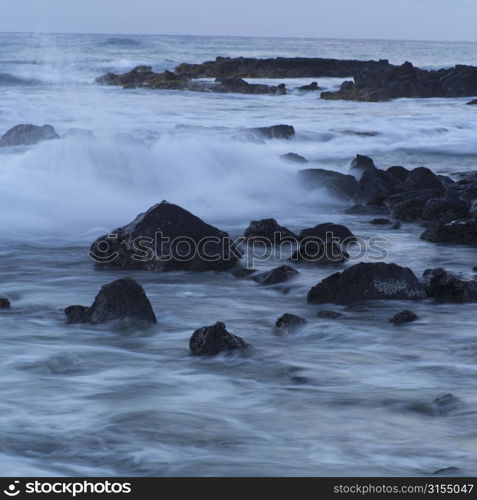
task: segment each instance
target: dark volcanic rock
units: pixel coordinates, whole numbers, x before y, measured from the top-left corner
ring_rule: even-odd
[[[287,228],[279,225],[275,219],[263,219],[258,221],[252,221],[247,229],[245,230],[244,235],[247,240],[261,243],[268,246],[279,244],[284,241],[297,241],[299,237]]]
[[[319,317],[325,319],[336,319],[342,316],[343,316],[343,314],[337,311],[324,309],[319,311],[318,310],[317,317]]]
[[[247,129],[265,138],[270,139],[289,139],[295,135],[295,131],[293,126],[280,124],[281,125],[276,125],[264,127],[260,127]]]
[[[420,238],[424,240],[436,243],[445,243],[471,245],[477,245],[477,219],[471,218],[466,219],[460,219],[451,221],[439,220],[430,224],[425,231],[421,234]]]
[[[250,276],[256,272],[256,270],[248,268],[239,268],[239,269],[233,272],[232,275],[237,278],[240,279],[248,278]]]
[[[391,220],[386,218],[377,218],[370,221],[370,224],[377,225],[389,225],[393,224]]]
[[[4,297],[0,297],[0,308],[10,308],[11,304],[8,298]]]
[[[247,348],[249,345],[245,340],[240,337],[230,333],[226,329],[225,323],[218,322],[214,325],[208,326],[195,330],[189,341],[189,347],[193,354],[204,356],[214,356],[221,352]]]
[[[296,78],[343,77],[352,76],[357,72],[386,66],[389,61],[364,61],[315,58],[287,58],[283,57],[262,59],[240,57],[236,58],[224,57],[218,57],[214,60],[198,64],[181,64],[175,68],[176,73],[186,75],[187,77],[202,78],[232,77],[245,78]]]
[[[380,263],[359,263],[340,273],[336,273],[326,278],[308,292],[307,302],[315,304],[326,303],[348,304],[364,300],[378,300],[383,299],[410,300],[421,299],[425,297],[424,289],[411,270],[394,264]]]
[[[392,166],[385,170],[401,183],[405,181],[406,180],[408,176],[410,171],[407,169],[401,166]]]
[[[403,310],[396,314],[388,320],[396,325],[405,323],[412,322],[418,319],[417,315],[411,311],[407,310]]]
[[[424,286],[428,296],[433,297],[439,301],[446,302],[470,302],[477,301],[477,280],[463,278],[454,273],[447,271],[442,268],[424,270],[423,277]]]
[[[474,99],[466,103],[468,105],[477,105],[477,99]]]
[[[130,278],[122,278],[102,286],[93,303],[90,307],[80,306],[70,306],[65,309],[65,313],[68,323],[100,323],[113,320],[133,319],[150,323],[157,323],[156,318],[149,300],[146,295],[143,288],[134,280]]]
[[[358,187],[358,182],[354,176],[323,169],[314,169],[304,169],[299,172],[306,186],[312,188],[324,188],[331,194],[339,198],[350,199],[353,197]]]
[[[179,270],[200,271],[212,270],[219,271],[230,269],[235,265],[239,257],[228,234],[206,223],[186,210],[176,205],[164,201],[151,207],[148,211],[137,216],[134,221],[99,238],[92,244],[90,254],[97,266],[102,267],[164,271],[175,271]]]
[[[291,267],[286,265],[282,265],[269,271],[255,275],[252,279],[261,285],[272,285],[282,283],[288,281],[296,276],[300,273]]]
[[[341,264],[345,262],[349,259],[349,255],[343,246],[339,242],[326,238],[322,239],[314,236],[310,236],[302,239],[299,247],[292,255],[289,260],[294,262],[298,262],[323,265],[332,265]]]
[[[29,124],[21,124],[13,127],[6,132],[0,139],[0,147],[24,145],[32,145],[40,142],[60,138],[52,125],[46,125],[40,126]]]
[[[337,92],[322,92],[321,97],[325,99],[341,99],[374,102],[398,98],[461,97],[477,95],[477,68],[470,66],[458,65],[452,68],[431,71],[415,68],[410,62],[406,62],[400,66],[395,66],[390,64],[382,65],[378,68],[369,68],[353,73],[354,81],[345,81]]]
[[[285,335],[307,324],[307,320],[306,319],[290,313],[286,313],[276,320],[274,331],[276,335]]]
[[[263,84],[251,84],[242,79],[234,77],[219,78],[215,81],[219,84],[210,88],[216,92],[231,93],[254,94],[274,94],[283,95],[287,94],[285,84],[280,84],[277,86],[270,86]]]
[[[369,169],[364,171],[359,181],[358,188],[354,196],[354,201],[358,204],[381,206],[384,200],[396,190],[397,180],[393,176],[393,175],[383,170],[374,169],[376,170]]]
[[[419,167],[410,171],[406,179],[400,188],[401,190],[406,191],[431,190],[431,189],[436,190],[443,194],[444,190],[444,187],[439,177],[426,167]]]
[[[407,221],[411,221],[421,219],[424,208],[428,200],[439,196],[441,191],[434,189],[422,189],[424,190],[410,191],[406,192],[406,191],[391,195],[384,199],[384,203],[389,209],[392,216],[400,220]]]
[[[468,203],[457,198],[432,198],[427,201],[422,212],[422,219],[427,220],[432,220],[451,221],[457,219],[469,218],[469,208]]]
[[[317,82],[312,82],[312,83],[298,87],[298,90],[307,91],[316,91],[321,90]]]
[[[310,162],[307,159],[300,155],[295,153],[290,152],[290,153],[285,154],[280,156],[280,158],[286,160],[301,164],[308,163]]]
[[[300,239],[309,238],[316,238],[324,242],[330,238],[334,238],[340,243],[356,242],[357,238],[346,226],[329,222],[327,223],[323,223],[310,228],[303,229],[300,233]]]
[[[377,169],[372,158],[364,155],[357,154],[355,158],[351,161],[351,171],[355,171],[359,179],[363,173],[369,171],[376,171]]]

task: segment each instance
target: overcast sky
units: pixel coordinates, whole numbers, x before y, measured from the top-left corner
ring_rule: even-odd
[[[98,33],[217,35],[284,36],[338,38],[378,38],[422,40],[452,40],[477,41],[477,0],[231,0],[0,0],[0,31]]]

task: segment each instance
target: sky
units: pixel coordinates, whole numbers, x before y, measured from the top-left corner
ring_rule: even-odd
[[[328,38],[350,38],[461,41],[477,41],[477,0],[8,0],[0,0],[0,31],[21,32],[96,33],[207,35],[299,37]]]

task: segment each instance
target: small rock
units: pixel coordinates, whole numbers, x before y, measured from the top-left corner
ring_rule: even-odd
[[[337,241],[342,244],[350,242],[355,242],[357,239],[355,235],[345,226],[328,222],[329,223],[323,223],[310,228],[303,229],[300,233],[300,239],[311,238],[316,238],[324,242],[328,239],[334,238]]]
[[[477,105],[477,99],[474,99],[466,103],[468,105]]]
[[[314,168],[310,168],[299,171],[304,183],[308,188],[315,189],[325,189],[332,195],[339,198],[350,199],[353,197],[358,187],[358,182],[354,176],[341,173],[329,170]]]
[[[378,170],[373,161],[370,157],[363,155],[357,154],[355,158],[351,161],[351,170],[357,172],[358,178],[362,174],[367,171],[373,171]]]
[[[307,159],[300,155],[295,153],[290,152],[290,153],[285,154],[280,156],[281,159],[291,161],[297,163],[303,164],[306,163],[310,163]]]
[[[463,472],[460,468],[454,467],[448,467],[440,469],[439,469],[433,472],[432,475],[441,476],[452,476],[459,475]],[[477,101],[476,99],[476,103],[477,105]]]
[[[204,356],[214,356],[221,352],[223,352],[246,348],[250,346],[245,340],[240,337],[230,333],[226,329],[224,322],[218,322],[214,325],[203,327],[195,330],[189,341],[189,347],[193,354]]]
[[[4,297],[0,297],[0,308],[10,308],[11,304],[8,298]]]
[[[281,283],[289,280],[297,276],[300,273],[291,267],[286,265],[282,265],[269,271],[255,275],[252,279],[261,285],[272,285]]]
[[[400,312],[399,312],[389,319],[389,322],[391,322],[397,325],[405,323],[412,322],[418,319],[418,316],[414,313],[408,310],[404,310]]]
[[[256,133],[268,139],[289,139],[295,135],[295,131],[293,126],[280,124],[266,127],[258,127],[249,130]]]
[[[280,336],[285,335],[298,328],[304,326],[308,322],[306,319],[290,313],[286,313],[276,320],[276,321],[274,330],[275,334]]]
[[[298,87],[298,90],[309,91],[315,91],[320,90],[320,87],[319,87],[317,82],[312,82],[312,83]]]
[[[65,314],[67,318],[67,323],[100,323],[108,321],[130,319],[148,322],[149,323],[156,323],[157,321],[150,302],[145,293],[141,285],[131,278],[122,278],[102,286],[93,303],[90,307],[80,306],[70,306],[65,309]]]

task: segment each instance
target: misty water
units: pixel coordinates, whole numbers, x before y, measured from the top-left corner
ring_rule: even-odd
[[[419,67],[436,68],[462,63],[477,65],[477,44],[467,43],[149,36],[1,34],[0,39],[0,134],[18,123],[52,124],[61,135],[71,128],[90,129],[95,136],[71,137],[32,146],[0,149],[0,295],[10,298],[12,309],[0,310],[0,470],[2,475],[132,475],[170,476],[275,475],[426,475],[444,467],[459,467],[462,474],[476,475],[477,357],[476,306],[388,301],[332,307],[344,314],[338,321],[316,318],[319,307],[306,304],[306,291],[334,270],[297,264],[300,274],[288,294],[222,273],[161,273],[97,270],[88,256],[89,245],[100,235],[131,221],[137,214],[166,198],[235,236],[241,235],[250,221],[271,216],[294,231],[328,221],[344,223],[359,237],[385,237],[386,261],[408,266],[419,276],[425,268],[440,267],[470,275],[477,262],[475,248],[432,244],[418,239],[423,227],[405,222],[399,232],[369,225],[370,216],[345,215],[346,204],[323,191],[309,191],[299,181],[299,165],[278,158],[291,150],[313,161],[315,166],[347,172],[352,158],[358,153],[372,156],[379,167],[399,165],[411,168],[424,165],[443,175],[477,169],[477,111],[463,99],[400,99],[382,104],[319,100],[319,93],[294,90],[313,79],[284,80],[290,92],[284,96],[259,96],[102,87],[93,84],[94,78],[108,71],[124,72],[139,64],[149,64],[157,71],[173,68],[181,62],[199,62],[219,56],[296,56],[371,59],[387,58],[395,64],[410,60]],[[66,325],[63,309],[70,304],[90,305],[102,284],[130,275],[143,285],[159,321],[149,328],[120,324]],[[188,341],[194,329],[220,321],[254,346],[248,353],[203,359],[190,356]],[[291,140],[254,141],[236,130],[281,123],[293,125],[297,135]],[[286,311],[310,320],[302,330],[281,338],[273,334],[274,321]],[[420,320],[395,328],[387,319],[403,308],[413,308]],[[445,414],[435,414],[433,400],[450,392],[459,400],[457,407]],[[321,88],[335,89],[342,79],[318,79]],[[257,269],[268,269],[280,264],[272,260],[256,262]]]

